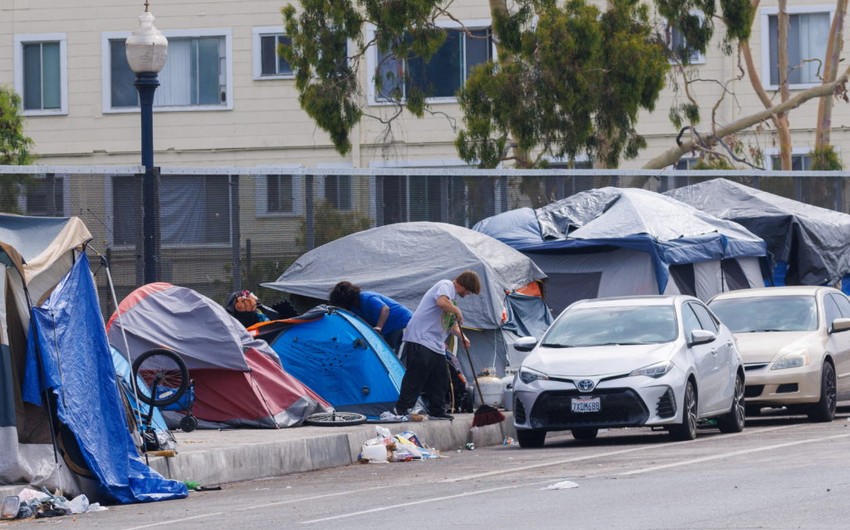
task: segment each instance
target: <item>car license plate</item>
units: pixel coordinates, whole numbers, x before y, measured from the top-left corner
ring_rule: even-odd
[[[599,412],[601,409],[601,405],[600,398],[596,397],[591,397],[587,398],[571,398],[571,410],[575,413],[588,413]]]

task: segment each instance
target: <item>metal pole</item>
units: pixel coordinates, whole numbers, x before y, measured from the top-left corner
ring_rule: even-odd
[[[157,73],[151,72],[137,73],[134,85],[138,90],[140,101],[141,127],[141,160],[145,170],[143,181],[142,197],[143,207],[143,257],[144,267],[143,280],[145,284],[158,281],[157,267],[159,247],[158,219],[159,215],[158,200],[158,173],[154,169],[153,130],[152,108],[155,90],[160,85]]]

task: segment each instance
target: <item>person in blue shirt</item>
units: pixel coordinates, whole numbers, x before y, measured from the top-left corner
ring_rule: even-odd
[[[363,290],[358,286],[348,281],[341,281],[334,286],[329,295],[329,304],[338,307],[351,311],[379,332],[394,351],[398,354],[403,332],[412,316],[412,312],[404,306],[391,298],[375,292]]]

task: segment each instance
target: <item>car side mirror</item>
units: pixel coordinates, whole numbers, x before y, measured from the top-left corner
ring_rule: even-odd
[[[837,318],[832,321],[830,329],[830,333],[834,333],[839,332],[850,330],[850,318]]]
[[[514,349],[521,352],[529,352],[536,346],[538,341],[535,337],[527,336],[518,338],[513,344]]]
[[[701,329],[696,329],[691,332],[691,334],[689,342],[689,346],[708,343],[714,341],[716,338],[716,334],[710,331]]]

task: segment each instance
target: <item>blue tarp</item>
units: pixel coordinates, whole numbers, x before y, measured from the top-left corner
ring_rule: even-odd
[[[83,255],[42,306],[33,308],[28,343],[23,396],[26,401],[41,406],[43,391],[48,390],[56,397],[55,404],[58,420],[72,433],[87,466],[97,480],[99,491],[109,501],[124,503],[162,500],[187,497],[188,491],[183,483],[166,479],[146,465],[139,456],[129,431],[122,402],[119,395],[110,351],[87,258]]]
[[[335,410],[361,413],[373,419],[393,407],[398,399],[401,383],[405,370],[393,351],[377,332],[355,315],[345,310],[321,305],[301,316],[287,320],[290,324],[271,341],[271,346],[278,354],[284,369],[316,392],[332,405]]]

